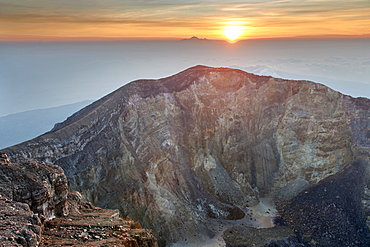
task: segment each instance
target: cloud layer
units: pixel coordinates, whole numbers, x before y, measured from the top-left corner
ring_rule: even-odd
[[[109,42],[28,42],[0,43],[0,116],[27,110],[44,108],[77,102],[87,99],[97,99],[115,90],[124,84],[137,79],[151,79],[167,77],[195,65],[204,65],[218,67],[228,67],[247,68],[247,71],[293,79],[307,79],[326,84],[334,89],[350,95],[370,97],[370,65],[369,46],[369,39],[287,39],[283,40],[275,39],[241,41],[234,44],[217,41],[131,41]]]
[[[367,33],[370,25],[370,5],[368,0],[341,0],[337,1],[325,0],[311,0],[303,1],[297,0],[257,1],[228,1],[208,0],[200,1],[139,0],[134,1],[120,0],[100,0],[78,1],[67,0],[63,1],[47,0],[0,0],[0,20],[3,36],[31,35],[38,36],[96,37],[120,37],[124,38],[135,37],[149,38],[154,37],[164,38],[185,37],[192,35],[197,35],[210,38],[223,38],[221,32],[225,25],[241,25],[246,27],[248,31],[244,33],[244,38],[253,37],[266,37],[335,34],[344,34],[357,35]]]

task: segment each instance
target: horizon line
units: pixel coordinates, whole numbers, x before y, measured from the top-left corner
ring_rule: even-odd
[[[52,36],[15,36],[11,37],[0,37],[0,43],[13,42],[69,42],[108,41],[182,41],[180,40],[189,41],[194,41],[194,39],[189,38],[169,37],[98,37],[74,37]],[[289,36],[285,36],[267,37],[263,36],[259,37],[252,37],[238,40],[230,42],[229,40],[225,39],[216,39],[201,37],[199,38],[195,36],[195,40],[203,41],[221,41],[231,43],[236,43],[244,41],[255,40],[271,40],[296,39],[353,39],[370,38],[370,33],[366,33],[368,34],[352,35],[333,34],[325,35],[311,35]]]

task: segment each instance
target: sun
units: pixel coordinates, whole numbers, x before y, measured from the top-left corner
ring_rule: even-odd
[[[242,26],[226,26],[223,31],[223,33],[225,36],[229,41],[230,42],[234,42],[243,34],[244,30],[243,31],[244,27]]]

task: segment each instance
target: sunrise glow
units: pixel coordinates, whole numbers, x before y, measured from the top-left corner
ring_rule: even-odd
[[[352,35],[357,36],[370,35],[369,29],[370,21],[368,17],[370,13],[368,1],[364,0],[351,1],[343,0],[338,0],[335,5],[328,1],[272,1],[264,0],[257,3],[253,1],[199,1],[199,4],[159,0],[155,1],[129,1],[105,0],[69,2],[46,0],[36,0],[32,1],[20,0],[15,4],[10,0],[4,0],[0,5],[1,13],[0,18],[1,28],[0,41],[25,40],[53,40],[78,39],[83,40],[106,39],[181,39],[195,36],[218,40],[227,40],[232,43],[242,39],[314,36]]]
[[[229,42],[233,42],[237,41],[239,37],[243,34],[244,31],[242,30],[245,29],[241,26],[227,26],[223,31],[224,36],[228,39]]]

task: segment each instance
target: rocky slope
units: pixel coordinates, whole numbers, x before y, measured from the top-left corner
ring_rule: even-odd
[[[41,236],[42,226],[41,221],[38,215],[31,211],[28,204],[24,203],[16,202],[9,199],[0,195],[0,223],[1,221],[0,230],[0,246],[4,247],[9,246],[30,246],[34,247],[39,245],[41,241]]]
[[[78,190],[88,200],[101,207],[119,208],[121,213],[141,222],[145,227],[153,229],[161,240],[160,244],[198,242],[214,236],[223,229],[223,225],[231,220],[245,219],[249,208],[257,205],[261,197],[272,196],[278,200],[289,200],[308,186],[315,184],[329,176],[341,171],[348,164],[360,157],[368,160],[370,147],[370,99],[345,96],[322,85],[307,81],[292,81],[255,75],[232,69],[196,66],[173,76],[158,80],[139,80],[126,85],[73,115],[64,122],[56,125],[52,131],[30,141],[3,150],[15,161],[34,159],[59,165],[65,172],[72,190]],[[370,202],[365,195],[362,201],[364,206],[369,207]],[[252,220],[245,223],[249,226],[256,226]]]
[[[140,223],[129,220],[123,220],[117,210],[113,210],[97,208],[90,203],[82,201],[81,194],[68,192],[67,180],[61,168],[55,165],[42,164],[37,162],[11,163],[5,154],[0,154],[0,246],[21,246],[25,247],[48,246],[114,246],[137,247],[157,247],[157,241],[151,231],[141,228]]]
[[[68,214],[66,210],[66,201],[68,190],[67,180],[62,169],[58,166],[41,163],[34,161],[30,161],[17,164],[10,163],[5,154],[0,154],[3,157],[0,161],[0,195],[16,202],[26,203],[34,213],[41,215],[47,219]]]
[[[358,160],[347,166],[343,171],[324,179],[317,184],[313,185],[301,192],[294,198],[287,203],[280,201],[278,207],[281,214],[289,224],[297,231],[301,233],[305,241],[319,246],[333,247],[342,246],[370,246],[370,232],[366,224],[366,217],[363,212],[361,202],[361,198],[364,191],[364,187],[369,181],[369,165],[363,160]]]
[[[68,216],[64,217],[53,218],[45,223],[42,235],[42,240],[40,246],[87,246],[91,247],[96,246],[111,246],[134,247],[158,247],[157,241],[152,232],[152,231],[142,228],[139,222],[133,221],[127,218],[122,220],[118,210],[104,209],[95,207],[88,203],[82,201],[80,193],[69,193],[68,197],[69,209],[73,209]]]
[[[61,168],[55,165],[47,165],[32,161],[15,164],[11,163],[5,154],[0,153],[0,220],[1,224],[0,231],[0,246],[37,246],[41,243],[42,222],[43,220],[68,214],[67,205],[67,195],[68,191],[67,180]]]

